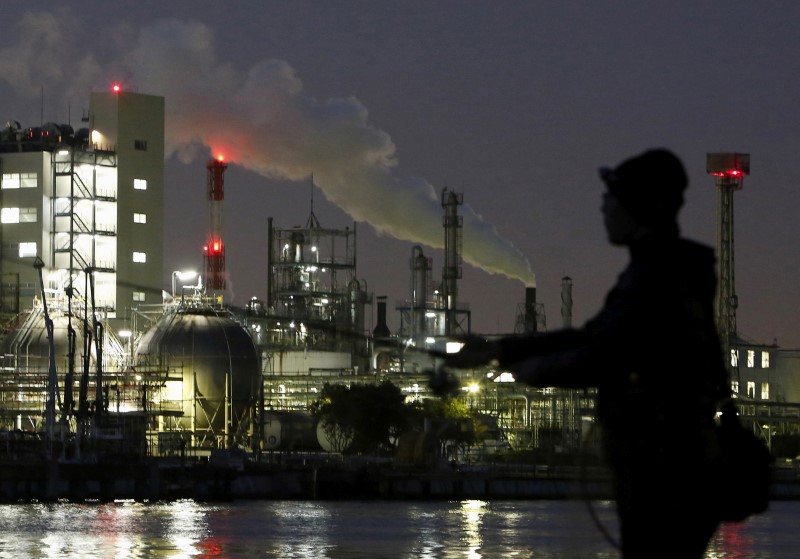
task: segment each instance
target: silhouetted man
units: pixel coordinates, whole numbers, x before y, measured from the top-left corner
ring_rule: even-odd
[[[449,365],[456,367],[474,366],[495,359],[515,373],[515,380],[535,386],[598,387],[597,413],[608,461],[614,476],[624,558],[700,558],[718,523],[714,500],[713,470],[710,459],[716,401],[725,395],[727,378],[713,315],[715,284],[713,249],[680,238],[676,215],[682,205],[687,178],[682,162],[668,150],[651,150],[599,172],[606,186],[601,207],[610,244],[629,248],[630,261],[607,296],[603,309],[581,329],[568,329],[541,335],[507,337],[491,342],[470,338]]]

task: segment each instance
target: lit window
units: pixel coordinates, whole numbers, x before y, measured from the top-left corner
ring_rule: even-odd
[[[755,382],[753,381],[748,381],[747,384],[747,397],[750,398],[755,398]]]
[[[22,258],[29,257],[33,257],[37,256],[37,242],[20,242],[19,245],[19,257]]]
[[[146,224],[146,214],[142,213],[134,213],[133,215],[133,219],[134,223],[145,224]]]
[[[147,190],[147,181],[144,179],[134,179],[133,183],[134,189],[139,190]]]
[[[19,178],[21,188],[34,188],[38,186],[38,173],[20,173]]]
[[[37,214],[38,216],[37,208],[20,208],[19,213],[19,223],[37,223]]]
[[[133,252],[133,262],[140,263],[146,263],[146,253],[142,252]]]
[[[38,173],[4,173],[2,176],[2,189],[34,188],[38,186]]]
[[[730,349],[731,357],[730,363],[732,367],[738,367],[738,363],[739,357],[738,350],[734,349]]]
[[[747,367],[751,368],[755,367],[755,351],[753,350],[748,350],[747,355]]]
[[[19,208],[8,207],[10,208],[2,208],[0,211],[0,221],[4,224],[8,224],[19,223]]]
[[[20,177],[18,173],[4,173],[2,176],[2,189],[16,189],[20,188]]]
[[[739,383],[737,380],[733,380],[732,382],[731,380],[731,390],[733,394],[738,394],[739,392]]]
[[[761,399],[764,400],[768,400],[769,398],[769,383],[765,382],[761,384]]]
[[[140,291],[134,291],[132,295],[133,299],[133,301],[138,302],[144,302],[145,300],[145,293]]]
[[[765,368],[769,368],[770,364],[770,356],[768,351],[762,351],[761,358],[761,367],[767,369]]]

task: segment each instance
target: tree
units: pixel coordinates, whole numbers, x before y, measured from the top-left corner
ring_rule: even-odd
[[[486,430],[484,425],[477,419],[477,415],[470,409],[463,400],[453,398],[449,399],[425,399],[417,409],[418,422],[428,422],[428,429],[438,441],[440,454],[445,455],[449,454],[448,448],[463,449],[473,445],[482,438]]]
[[[400,389],[389,381],[385,381],[377,385],[369,384],[354,384],[349,386],[340,384],[325,384],[317,401],[312,404],[312,412],[321,425],[335,450],[357,453],[377,453],[384,449],[393,449],[398,434],[408,425],[413,412],[411,407],[405,403],[405,397]]]
[[[318,421],[334,452],[344,452],[351,444],[354,438],[356,420],[354,408],[350,402],[349,393],[349,386],[325,383],[318,400],[311,405],[312,414]]]

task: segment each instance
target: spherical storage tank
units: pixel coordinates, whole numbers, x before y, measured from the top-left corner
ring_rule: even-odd
[[[49,342],[43,314],[31,314],[12,331],[7,334],[0,343],[0,353],[5,356],[13,356],[16,360],[16,366],[27,372],[47,372],[49,368]],[[59,313],[50,316],[53,323],[53,332],[56,367],[60,377],[66,372],[69,352],[68,333],[70,322],[75,335],[75,360],[77,369],[82,368],[82,359],[84,340],[84,321],[74,316],[70,318]],[[13,367],[13,363],[8,363],[7,367]],[[94,355],[94,348],[92,348],[92,358]]]
[[[0,363],[2,370],[0,377],[0,388],[4,393],[4,406],[7,412],[13,409],[28,410],[44,410],[48,398],[49,384],[47,380],[49,375],[50,348],[44,316],[40,313],[30,313],[24,319],[5,335],[0,343]],[[74,374],[72,396],[73,405],[77,408],[79,395],[77,384],[83,370],[84,323],[81,319],[57,313],[51,317],[53,322],[54,356],[58,385],[54,389],[60,393],[57,401],[64,402],[67,397],[65,384],[69,361],[69,336],[68,332],[70,323],[75,334]],[[13,424],[19,428],[19,420],[7,416],[0,420],[0,428],[11,428]],[[95,360],[93,346],[90,351],[90,368],[92,372],[91,381],[94,382]],[[92,391],[88,394],[89,400],[94,400],[94,395]]]
[[[212,429],[217,434],[224,432],[225,422],[226,383],[229,384],[229,401],[231,413],[231,433],[235,433],[242,422],[247,420],[249,407],[258,400],[260,371],[258,353],[247,331],[233,319],[220,311],[190,309],[166,314],[141,338],[136,351],[136,365],[143,368],[159,366],[167,368],[172,374],[179,373],[183,379],[180,397],[184,415],[181,421],[184,428],[190,429],[193,421],[197,431]]]

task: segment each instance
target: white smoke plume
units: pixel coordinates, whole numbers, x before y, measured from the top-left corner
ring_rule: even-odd
[[[135,85],[137,90],[166,97],[166,129],[167,157],[174,155],[187,162],[210,147],[212,153],[268,177],[304,181],[313,174],[315,182],[329,200],[340,207],[355,220],[367,222],[380,233],[437,248],[443,247],[442,210],[439,194],[425,179],[396,177],[395,146],[387,133],[370,125],[366,108],[355,97],[320,100],[307,93],[292,67],[284,61],[267,59],[254,65],[246,73],[217,59],[212,31],[202,23],[167,20],[147,26],[126,40],[127,48],[114,60],[100,62],[94,54],[80,52],[74,27],[64,21],[64,14],[28,14],[19,25],[21,38],[17,45],[0,51],[0,77],[29,94],[45,84],[64,91],[64,84],[71,83],[70,95],[106,88],[111,80],[123,73],[123,83]],[[463,260],[488,272],[502,274],[531,286],[536,282],[526,257],[467,205],[461,207],[464,225]]]

